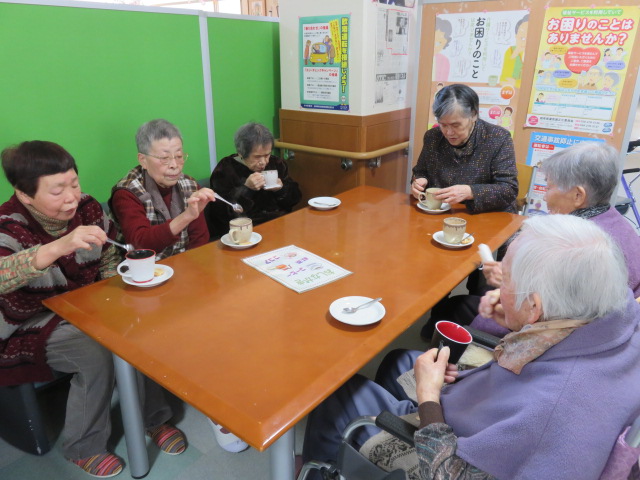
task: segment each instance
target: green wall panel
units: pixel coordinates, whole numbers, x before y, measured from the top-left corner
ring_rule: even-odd
[[[215,18],[208,18],[208,28],[215,123],[216,146],[218,159],[235,152],[233,135],[240,126],[251,121],[261,122],[270,129],[276,138],[279,136],[278,113],[280,104],[279,23]]]
[[[69,150],[79,164],[82,189],[102,201],[107,199],[112,185],[129,169],[137,163],[134,137],[137,127],[147,120],[162,117],[176,124],[184,135],[185,150],[191,154],[185,171],[198,178],[209,175],[209,165],[198,18],[194,16],[0,3],[0,63],[2,70],[0,77],[0,148],[26,140],[39,139],[57,142]],[[5,201],[13,191],[3,177],[0,186],[0,200]]]

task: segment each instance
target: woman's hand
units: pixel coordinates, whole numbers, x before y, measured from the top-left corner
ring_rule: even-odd
[[[450,205],[454,205],[460,203],[464,201],[473,199],[473,194],[470,186],[466,185],[453,185],[453,186],[441,189],[435,194],[435,198]]]
[[[33,261],[35,268],[41,270],[51,265],[59,258],[70,254],[79,249],[84,249],[88,250],[96,246],[101,247],[106,242],[107,236],[104,230],[97,226],[79,226],[69,233],[52,242],[43,245],[39,248]]]
[[[415,178],[411,184],[411,193],[414,198],[419,199],[420,194],[423,193],[426,188],[428,181],[426,178]]]
[[[502,273],[501,262],[497,262],[484,262],[483,265],[482,271],[488,284],[493,287],[500,287],[502,280]]]
[[[246,178],[245,185],[246,187],[252,190],[257,191],[261,189],[265,186],[265,180],[263,175],[259,172],[254,172]]]
[[[496,289],[488,292],[481,298],[479,309],[479,314],[486,318],[491,318],[501,325],[504,325],[504,310],[500,302],[500,289]]]
[[[192,194],[187,201],[187,205],[185,211],[188,217],[191,217],[191,221],[195,220],[200,214],[204,209],[207,204],[211,201],[215,201],[215,196],[213,190],[209,188],[201,188]]]
[[[416,388],[418,403],[420,404],[426,401],[433,401],[439,403],[440,393],[443,383],[453,383],[458,375],[458,370],[456,365],[448,364],[450,351],[449,347],[443,347],[438,354],[438,349],[434,348],[429,350],[418,357],[414,366],[414,372],[416,380]]]

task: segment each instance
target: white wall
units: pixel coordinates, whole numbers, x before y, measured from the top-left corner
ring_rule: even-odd
[[[351,14],[350,39],[350,69],[349,98],[350,110],[346,112],[323,110],[315,110],[322,113],[346,114],[363,116],[391,111],[409,107],[413,94],[411,90],[416,69],[412,67],[418,62],[409,61],[406,99],[403,105],[385,106],[381,105],[375,106],[375,74],[377,21],[379,8],[400,8],[378,4],[369,0],[323,0],[318,2],[305,0],[280,0],[280,43],[282,108],[290,110],[303,110],[300,106],[300,81],[299,74],[301,56],[299,41],[299,17]],[[418,40],[418,27],[416,22],[418,7],[411,9],[402,9],[410,13],[408,54],[411,59],[417,50]]]

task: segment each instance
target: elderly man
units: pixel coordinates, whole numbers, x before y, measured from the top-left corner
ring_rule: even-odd
[[[400,415],[419,413],[420,427],[415,436],[420,478],[475,479],[598,479],[619,433],[640,413],[640,331],[640,309],[627,285],[627,274],[624,258],[615,242],[594,223],[565,214],[530,218],[505,255],[499,303],[481,302],[483,312],[514,332],[506,336],[494,352],[494,361],[482,367],[458,374],[455,366],[447,364],[449,349],[396,353],[379,368],[378,383],[355,376],[310,415],[305,442],[305,457],[326,460],[335,459],[341,430],[357,415],[375,415],[384,409]],[[404,374],[403,378],[415,378],[415,389],[401,387],[396,378],[413,367],[415,376]],[[371,429],[360,434],[355,442],[362,444],[374,433]]]
[[[611,197],[615,194],[619,176],[618,162],[619,154],[616,149],[603,143],[582,143],[560,151],[546,159],[542,165],[541,170],[545,175],[547,183],[545,198],[549,212],[553,214],[567,214],[591,220],[609,233],[622,250],[626,261],[629,275],[628,284],[636,297],[640,296],[640,258],[637,254],[640,250],[640,238],[627,220],[614,208],[610,205]],[[433,311],[430,322],[423,328],[423,337],[430,337],[436,321],[447,319],[463,325],[470,325],[496,335],[503,335],[508,332],[487,319],[476,318],[480,297],[471,295],[453,297],[447,300],[446,304]],[[502,273],[500,261],[485,263],[483,271],[488,284],[493,287],[499,287]]]

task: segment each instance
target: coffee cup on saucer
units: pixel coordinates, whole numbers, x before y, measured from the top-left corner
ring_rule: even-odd
[[[441,207],[443,202],[434,196],[442,189],[433,187],[431,188],[427,188],[424,192],[420,193],[419,198],[420,203],[425,207],[430,210],[439,210]]]
[[[233,219],[229,222],[230,231],[229,229],[229,237],[233,243],[238,244],[243,244],[249,242],[251,238],[252,234],[252,222],[251,218],[245,217],[241,217]]]
[[[452,244],[457,244],[461,242],[465,234],[467,222],[465,219],[457,217],[449,217],[444,219],[443,226],[443,238],[444,242]]]
[[[149,249],[137,249],[128,252],[125,256],[125,260],[118,265],[117,271],[120,275],[129,279],[135,283],[145,283],[153,280],[154,276],[156,251]]]

